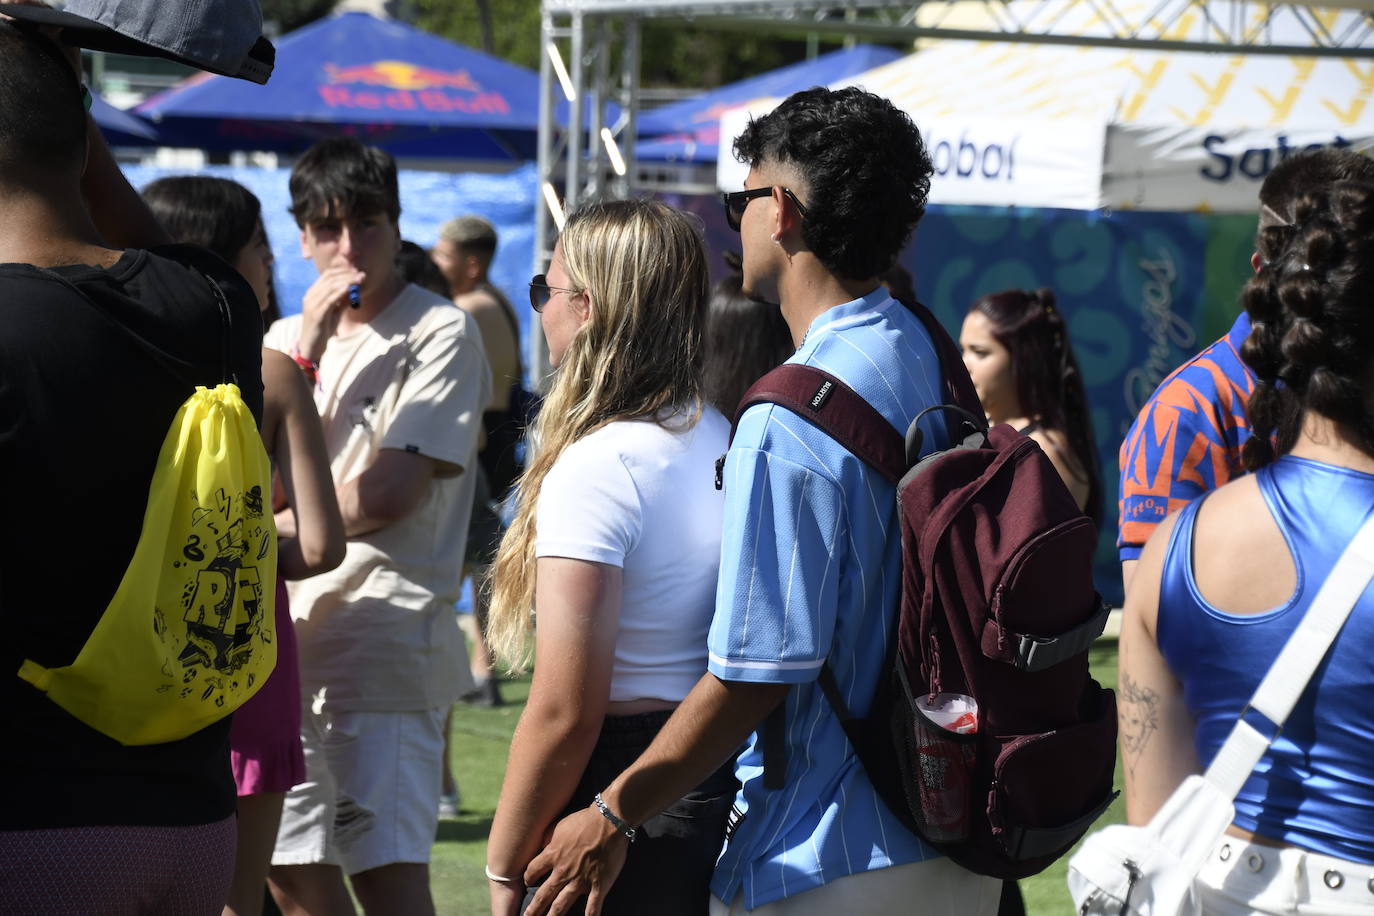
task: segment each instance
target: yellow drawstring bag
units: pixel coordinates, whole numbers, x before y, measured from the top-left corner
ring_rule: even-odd
[[[126,745],[156,744],[182,739],[231,713],[263,685],[276,663],[274,617],[277,541],[271,506],[271,468],[253,418],[235,384],[221,384],[211,390],[201,386],[180,406],[161,448],[150,488],[141,534],[132,559],[114,597],[72,665],[51,669],[25,659],[17,674],[85,724]]]

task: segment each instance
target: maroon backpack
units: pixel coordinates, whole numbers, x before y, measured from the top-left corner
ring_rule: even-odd
[[[1087,649],[1103,630],[1108,611],[1094,589],[1091,570],[1097,534],[1036,442],[1001,424],[989,430],[955,345],[929,312],[916,307],[937,349],[950,403],[929,409],[913,422],[905,440],[889,422],[842,381],[812,367],[788,364],[769,373],[745,393],[734,422],[754,403],[778,403],[817,426],[896,485],[902,542],[902,596],[893,651],[868,716],[851,717],[827,663],[818,680],[880,796],[907,826],[961,865],[982,874],[1013,880],[1038,873],[1068,850],[1112,801],[1116,746],[1116,700],[1088,672]],[[928,698],[943,693],[970,695],[978,704],[976,734],[956,735],[929,726]],[[785,764],[780,712],[774,712],[762,730],[766,786],[779,788]],[[932,411],[944,413],[951,447],[921,458],[921,418]]]

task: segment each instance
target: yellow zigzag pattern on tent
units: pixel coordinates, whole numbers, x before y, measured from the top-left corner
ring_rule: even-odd
[[[1235,81],[1237,72],[1245,62],[1245,58],[1240,56],[1231,57],[1225,70],[1214,84],[1209,84],[1203,77],[1196,73],[1190,74],[1190,80],[1203,92],[1203,104],[1196,114],[1190,116],[1183,110],[1171,105],[1169,110],[1181,121],[1196,126],[1201,126],[1211,122],[1218,108],[1225,102],[1227,94]]]
[[[980,117],[1109,120],[1120,125],[1215,125],[1230,129],[1271,127],[1352,128],[1367,124],[1374,112],[1369,103],[1374,93],[1374,62],[1296,57],[1285,60],[1291,71],[1275,77],[1275,57],[1215,55],[1015,43],[926,40],[917,55],[869,72],[862,85],[884,94],[909,111],[940,119],[967,115],[973,98]],[[1055,23],[1057,31],[1101,35],[1116,28],[1109,16],[1094,4],[1060,0],[1013,1],[1009,6],[1014,18],[1033,28]],[[1172,21],[1155,16],[1140,34],[1165,40],[1194,40],[1218,33],[1218,23],[1189,10]],[[1257,4],[1245,8],[1247,33],[1273,32],[1275,39],[1292,40],[1293,11]],[[1339,32],[1357,14],[1341,8],[1305,7],[1301,13],[1329,32]],[[972,28],[989,27],[985,4],[964,4],[957,24]],[[1158,12],[1160,3],[1124,4],[1126,18]]]

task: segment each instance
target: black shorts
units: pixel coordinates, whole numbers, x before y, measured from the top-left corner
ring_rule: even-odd
[[[709,908],[709,884],[724,841],[727,822],[738,791],[733,758],[669,808],[640,826],[636,839],[630,846],[624,868],[604,902],[604,916],[706,916]],[[645,751],[671,714],[669,711],[606,717],[588,765],[562,817],[591,805],[593,798]],[[583,911],[580,905],[573,912],[579,916]]]

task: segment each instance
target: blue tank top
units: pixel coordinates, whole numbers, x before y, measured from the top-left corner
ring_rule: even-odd
[[[1183,686],[1185,702],[1196,723],[1195,742],[1198,758],[1205,767],[1215,756],[1259,682],[1307,610],[1346,545],[1374,509],[1374,475],[1286,455],[1255,475],[1265,502],[1284,537],[1296,565],[1297,583],[1294,595],[1279,607],[1254,615],[1233,615],[1212,607],[1201,597],[1192,572],[1193,530],[1201,498],[1184,508],[1171,535],[1162,572],[1157,637],[1162,655]],[[1236,798],[1235,825],[1259,835],[1318,853],[1374,864],[1374,589],[1367,589],[1278,736]]]

